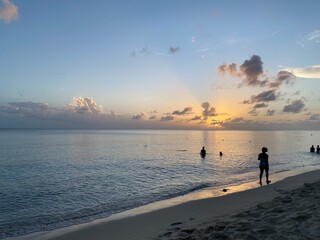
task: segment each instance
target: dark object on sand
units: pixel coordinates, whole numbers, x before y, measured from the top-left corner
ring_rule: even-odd
[[[219,155],[222,156],[223,156],[223,153],[220,151]]]
[[[229,190],[226,189],[222,189],[223,192],[227,192]]]

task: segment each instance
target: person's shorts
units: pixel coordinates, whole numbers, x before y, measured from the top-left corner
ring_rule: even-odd
[[[268,171],[269,170],[269,166],[259,166],[260,170],[263,171],[263,170]]]

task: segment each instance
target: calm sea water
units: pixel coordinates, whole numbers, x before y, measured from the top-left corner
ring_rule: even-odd
[[[270,174],[301,168],[307,166],[320,167],[320,155],[308,153],[310,146],[320,144],[320,132],[292,131],[159,131],[152,130],[133,131],[74,130],[0,130],[0,238],[59,228],[89,221],[157,201],[174,197],[206,188],[238,184],[255,180],[258,174],[258,164],[257,157],[263,145],[269,148]],[[205,159],[200,158],[199,152],[202,146],[206,147],[208,153]],[[218,156],[220,151],[224,153],[223,157]]]

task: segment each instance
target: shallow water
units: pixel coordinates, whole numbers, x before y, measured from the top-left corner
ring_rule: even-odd
[[[0,238],[59,228],[104,217],[153,202],[174,197],[205,188],[239,184],[257,179],[258,171],[257,157],[262,147],[266,146],[269,150],[270,174],[307,167],[320,168],[320,155],[308,153],[310,146],[320,144],[320,132],[292,131],[175,131],[153,130],[136,131],[78,130],[0,130]],[[208,153],[205,159],[200,158],[199,152],[202,146],[206,147]],[[224,153],[223,157],[218,156],[220,151]]]

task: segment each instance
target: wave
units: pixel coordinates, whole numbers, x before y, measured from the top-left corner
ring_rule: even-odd
[[[154,202],[173,198],[214,186],[210,183],[196,183],[186,186],[172,186],[173,188],[160,193],[155,192],[151,194],[151,198],[145,198],[139,202],[126,199],[117,203],[111,202],[81,209],[76,211],[46,215],[41,215],[29,217],[24,216],[9,222],[8,221],[0,223],[0,239],[11,237],[15,237],[41,231],[47,231],[92,221],[101,218],[107,217],[113,214],[121,212],[141,206]]]

